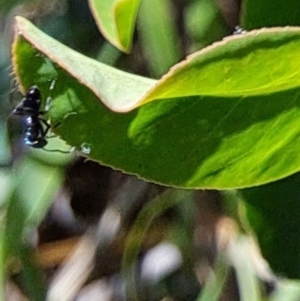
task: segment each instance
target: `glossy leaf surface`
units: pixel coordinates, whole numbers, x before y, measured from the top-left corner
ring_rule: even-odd
[[[14,68],[25,88],[35,83],[41,88],[45,98],[49,92],[49,85],[56,78],[56,84],[52,92],[53,101],[49,115],[53,125],[60,124],[54,130],[71,145],[84,153],[91,159],[149,180],[169,185],[190,188],[233,188],[258,185],[285,177],[300,170],[300,128],[299,124],[300,108],[300,30],[283,28],[256,31],[243,35],[228,38],[195,54],[176,66],[158,82],[123,72],[99,63],[81,55],[52,39],[22,18],[18,18],[17,26],[20,32],[16,40],[14,50]]]

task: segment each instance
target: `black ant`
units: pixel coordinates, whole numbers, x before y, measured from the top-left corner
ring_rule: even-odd
[[[49,123],[44,119],[41,116],[47,112],[40,110],[41,102],[41,95],[40,90],[35,86],[31,86],[28,90],[18,106],[13,110],[13,114],[17,115],[26,116],[26,124],[24,142],[25,144],[35,148],[44,148],[48,142],[46,138],[47,134],[51,128]],[[55,151],[65,153],[70,153],[58,150],[46,150],[49,151]]]
[[[13,110],[13,114],[17,115],[26,116],[26,124],[25,135],[24,140],[25,144],[35,148],[43,148],[47,143],[46,136],[50,128],[50,126],[47,121],[40,117],[42,115],[46,112],[44,111],[40,111],[41,101],[41,95],[39,89],[35,86],[31,86],[25,95],[25,96],[17,107]],[[46,126],[44,130],[43,124]]]

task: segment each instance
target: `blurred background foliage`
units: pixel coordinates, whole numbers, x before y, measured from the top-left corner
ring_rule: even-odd
[[[127,176],[76,156],[25,148],[22,140],[24,127],[22,120],[11,115],[12,110],[22,97],[11,67],[10,49],[13,36],[13,17],[22,14],[46,33],[72,48],[90,57],[123,70],[148,77],[159,78],[173,65],[192,53],[234,32],[236,26],[240,24],[241,4],[239,0],[224,1],[202,0],[143,0],[138,15],[132,52],[127,56],[108,43],[101,35],[91,15],[87,1],[77,0],[54,0],[50,2],[41,0],[0,2],[0,215],[1,221],[0,234],[0,294],[3,300],[126,300],[125,291],[130,299],[146,300],[259,300],[300,300],[300,287],[297,281],[279,281],[270,270],[257,248],[254,236],[247,235],[252,231],[256,231],[264,255],[275,269],[284,276],[299,279],[298,242],[298,174],[277,183],[240,192],[234,191],[221,192],[211,191],[185,192],[171,190]],[[245,13],[241,23],[248,28],[258,28],[257,19]],[[62,141],[52,138],[48,149],[62,149],[66,147]],[[244,12],[249,11],[255,1],[244,1]],[[285,207],[290,209],[283,212],[282,201],[288,200]],[[270,25],[282,25],[288,23],[278,23],[272,21]],[[268,221],[265,214],[271,211]],[[111,208],[119,208],[116,214]],[[123,252],[126,257],[122,263]]]

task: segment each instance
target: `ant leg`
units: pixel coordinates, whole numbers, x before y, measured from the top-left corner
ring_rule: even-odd
[[[58,123],[54,126],[54,129],[61,125],[62,122],[60,122]]]
[[[42,136],[45,137],[46,137],[46,136],[49,131],[51,127],[49,123],[45,120],[43,118],[39,118],[39,121],[43,123],[46,128],[44,130],[43,126],[41,130],[42,132]]]
[[[45,138],[51,127],[49,123],[45,120],[43,118],[39,118],[39,121],[44,124],[45,128],[46,126],[45,130],[41,125],[41,129],[40,129],[42,137]],[[65,154],[69,154],[73,151],[71,149],[68,151],[56,150],[58,149],[52,150],[46,149],[43,147],[44,150],[50,152],[57,152]],[[56,127],[60,124],[59,122],[59,124],[54,127]],[[47,139],[50,138],[51,138],[51,137],[47,137]],[[54,136],[56,135],[52,136],[53,137],[56,137]]]
[[[45,133],[44,136],[46,136],[51,127],[47,121],[42,118],[39,118],[39,119],[46,127]],[[48,136],[47,139],[56,137],[56,135],[50,135],[52,136]],[[53,127],[56,128],[62,123],[60,122]]]
[[[60,122],[53,127],[54,129],[61,125],[61,122]],[[47,139],[53,138],[57,136],[54,134],[55,135],[48,136]]]

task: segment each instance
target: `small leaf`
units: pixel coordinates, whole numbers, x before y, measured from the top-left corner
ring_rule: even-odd
[[[91,10],[99,29],[109,42],[121,50],[125,52],[130,52],[132,45],[132,40],[138,8],[140,0],[107,0],[103,1],[93,0],[89,0],[89,3]]]

